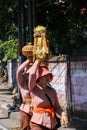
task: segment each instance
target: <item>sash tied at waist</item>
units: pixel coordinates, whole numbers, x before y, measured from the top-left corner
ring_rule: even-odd
[[[55,113],[53,108],[49,107],[51,108],[34,108],[34,112],[38,113],[42,113],[46,112],[49,113],[52,118],[53,118],[55,117]]]
[[[32,99],[30,98],[23,98],[23,104],[29,105],[32,106]]]
[[[30,102],[31,104],[32,99],[30,98],[23,98],[23,102]]]

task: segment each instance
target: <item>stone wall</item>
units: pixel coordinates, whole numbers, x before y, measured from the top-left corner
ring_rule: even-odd
[[[83,118],[83,114],[85,115],[84,118],[87,118],[87,58],[82,57],[78,58],[79,57],[70,58],[72,57],[60,56],[62,57],[56,56],[58,57],[53,57],[49,62],[49,68],[53,73],[54,77],[52,82],[51,83],[52,87],[54,87],[57,93],[59,102],[64,111],[68,111],[69,115],[74,116],[79,116]]]

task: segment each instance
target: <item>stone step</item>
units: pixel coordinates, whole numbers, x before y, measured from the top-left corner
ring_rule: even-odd
[[[0,114],[1,112],[3,117],[4,116],[8,118],[15,118],[13,119],[18,118],[19,113],[19,109],[16,108],[16,109],[11,110],[7,107],[1,107],[0,105]],[[17,116],[15,116],[16,113]]]
[[[20,130],[19,127],[20,129],[19,115],[19,110],[15,111],[9,111],[8,109],[0,107],[0,125],[1,125],[9,130]],[[10,112],[10,113],[9,114],[9,112]]]
[[[20,123],[18,121],[14,120],[7,118],[9,119],[3,119],[1,120],[0,118],[0,125],[1,125],[7,129],[8,130],[20,130]],[[4,129],[3,128],[3,130],[4,130]]]
[[[2,90],[4,91],[0,90],[0,95],[12,95],[12,92],[8,90],[4,90],[6,91]]]
[[[5,88],[1,87],[0,88],[0,96],[2,94],[13,95],[17,93],[18,93],[18,88],[17,87],[13,88],[7,88],[3,87]]]

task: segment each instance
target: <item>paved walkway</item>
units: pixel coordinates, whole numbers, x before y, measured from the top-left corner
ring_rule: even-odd
[[[8,83],[1,84],[0,82],[0,130],[7,130],[5,129],[10,130],[12,130],[12,128],[18,128],[20,126],[19,119],[19,111],[18,110],[14,111],[10,111],[9,113],[9,107],[8,106],[13,104],[13,98],[15,95],[14,96],[10,90],[11,86],[11,85],[6,84]],[[15,129],[13,130],[17,130],[19,129]]]

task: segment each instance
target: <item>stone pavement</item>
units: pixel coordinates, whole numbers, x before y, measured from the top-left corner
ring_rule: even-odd
[[[11,89],[11,85],[6,83],[0,83],[0,126],[4,126],[2,127],[0,127],[0,130],[5,130],[3,129],[7,128],[7,130],[12,130],[12,128],[16,128],[20,127],[19,118],[19,110],[18,109],[16,110],[17,109],[13,110],[9,110],[9,106],[13,105],[13,97],[17,96],[16,95],[15,93],[13,96]],[[18,129],[13,129],[16,130]],[[3,128],[4,127],[6,128]]]
[[[8,130],[20,130],[19,127],[20,127],[19,118],[19,110],[12,111],[14,110],[12,110],[9,114],[9,110],[7,106],[10,105],[12,105],[13,101],[12,99],[14,95],[9,90],[10,87],[6,84],[0,84],[0,126],[3,126],[1,127],[0,128],[0,130],[5,130],[5,128]],[[72,122],[72,124],[69,128],[65,128],[62,126],[57,130],[87,130],[87,120],[83,120],[76,118],[74,118]],[[10,117],[9,115],[10,113]]]

